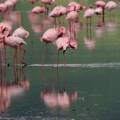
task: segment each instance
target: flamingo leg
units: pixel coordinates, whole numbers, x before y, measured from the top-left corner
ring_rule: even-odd
[[[64,61],[64,65],[65,67],[66,61],[65,52],[63,52]]]
[[[4,83],[6,80],[6,45],[4,43]]]
[[[105,21],[105,9],[103,7],[102,18],[102,22],[104,25]]]
[[[14,53],[14,79],[15,83],[17,80],[17,73],[16,66],[17,62],[16,58],[17,52],[17,48],[15,48]]]
[[[2,50],[0,48],[0,79],[2,82]]]

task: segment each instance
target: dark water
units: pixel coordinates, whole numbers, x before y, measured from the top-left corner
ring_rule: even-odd
[[[32,7],[30,4],[26,4],[26,1],[21,1],[16,8],[19,10],[22,16],[22,25],[30,32],[30,36],[27,42],[25,60],[28,66],[16,66],[17,71],[18,72],[14,73],[13,64],[13,51],[11,48],[7,48],[7,63],[10,63],[10,65],[7,69],[7,80],[6,84],[10,87],[10,86],[14,86],[14,90],[17,93],[11,97],[8,97],[6,101],[3,105],[5,109],[4,112],[0,112],[0,119],[3,120],[120,120],[120,97],[119,93],[120,89],[120,32],[120,13],[118,13],[119,9],[115,10],[111,21],[108,14],[106,17],[106,21],[107,27],[96,27],[97,22],[97,18],[94,18],[92,26],[92,33],[87,34],[85,26],[78,33],[77,39],[78,39],[79,46],[77,50],[68,50],[64,57],[62,53],[60,53],[59,65],[57,65],[58,61],[58,57],[56,47],[52,45],[47,45],[39,41],[43,31],[41,27],[41,32],[35,33],[31,23],[28,17],[29,12],[27,11]],[[46,20],[45,16],[41,15],[39,19],[42,21]],[[28,5],[24,11],[22,7]],[[65,21],[63,24],[68,25]],[[80,20],[84,23],[84,20]],[[2,107],[2,101],[0,104]],[[21,86],[18,85],[21,83]]]

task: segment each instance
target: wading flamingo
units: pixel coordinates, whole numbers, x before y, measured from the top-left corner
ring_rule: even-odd
[[[58,37],[63,36],[66,32],[66,31],[65,27],[61,26],[62,27],[52,28],[48,29],[43,35],[41,40],[46,43],[51,43],[55,41]]]
[[[37,6],[32,9],[32,13],[36,14],[45,13],[47,12],[47,8],[39,6]]]
[[[110,14],[110,20],[111,18],[111,11],[117,8],[117,3],[111,0],[112,1],[108,1],[106,4],[105,8],[107,8],[109,10]]]
[[[50,12],[48,16],[51,17],[55,18],[56,23],[55,24],[56,26],[57,22],[56,18],[64,15],[68,12],[67,11],[66,7],[60,5],[55,7],[54,7],[52,11]]]
[[[0,38],[1,41],[0,42],[4,44],[4,82],[6,79],[6,47],[5,38],[9,36],[10,35],[12,31],[12,27],[9,23],[5,22],[1,22],[0,25],[0,36],[1,40]],[[2,55],[0,58],[2,59]]]
[[[102,0],[97,0],[95,3],[95,4],[97,7],[101,7],[102,9],[102,21],[104,24],[105,20],[105,7],[106,3]]]
[[[87,20],[87,29],[88,27],[89,23],[91,28],[91,19],[95,14],[95,10],[91,7],[89,7],[89,8],[85,10],[84,14],[84,18],[88,19]],[[89,20],[90,20],[90,21],[89,22]]]

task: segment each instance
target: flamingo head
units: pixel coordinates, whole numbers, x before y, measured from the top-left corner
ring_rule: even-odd
[[[58,28],[58,32],[59,36],[63,36],[66,32],[65,26],[64,28],[63,26]]]

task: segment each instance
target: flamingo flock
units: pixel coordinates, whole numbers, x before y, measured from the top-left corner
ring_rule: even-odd
[[[64,56],[67,50],[72,49],[74,50],[78,48],[79,42],[77,39],[77,37],[81,28],[82,27],[86,28],[87,32],[87,37],[84,38],[85,46],[90,49],[93,49],[95,46],[95,40],[93,39],[91,34],[93,18],[97,17],[99,20],[97,26],[97,27],[101,28],[97,31],[99,35],[101,32],[101,30],[105,25],[109,28],[111,24],[106,22],[106,11],[108,11],[111,19],[112,15],[112,11],[117,8],[118,4],[117,2],[111,0],[107,2],[103,0],[96,0],[96,2],[91,5],[86,5],[79,2],[74,1],[69,1],[69,2],[66,6],[62,5],[57,5],[57,0],[28,0],[29,3],[33,6],[29,13],[28,17],[30,21],[32,28],[35,32],[40,32],[42,35],[39,36],[41,42],[43,42],[47,45],[48,44],[55,46],[58,53],[58,55],[61,50]],[[18,4],[19,0],[1,0],[0,3],[0,14],[2,18],[2,20],[0,23],[0,72],[5,74],[4,75],[4,82],[6,81],[6,77],[7,57],[7,48],[10,48],[14,50],[13,60],[14,62],[14,67],[15,81],[17,78],[17,71],[16,64],[18,64],[18,57],[20,58],[19,61],[20,64],[25,64],[24,56],[25,56],[26,51],[25,47],[27,44],[27,39],[29,39],[30,33],[22,24],[22,17],[20,13],[19,12],[15,13],[16,9],[16,5]],[[76,92],[71,94],[64,91],[65,92],[63,92],[46,91],[41,93],[41,97],[45,104],[49,107],[54,108],[58,108],[56,107],[63,109],[70,107],[71,103],[73,103],[77,98],[78,97]],[[20,94],[26,90],[26,88],[29,88],[29,82],[25,79],[21,81],[11,85],[0,84],[0,112],[3,111],[10,106],[11,101],[11,97]],[[42,15],[41,14],[43,15],[44,19],[43,21],[38,17]],[[114,23],[113,25],[112,23],[113,27],[115,27]],[[16,30],[15,28],[16,25]]]
[[[43,35],[40,38],[41,41],[46,43],[47,45],[48,43],[53,45],[56,46],[56,47],[58,51],[62,50],[64,54],[67,49],[67,48],[76,49],[78,48],[78,44],[76,27],[75,23],[79,22],[79,19],[81,19],[81,15],[82,11],[84,12],[83,15],[83,19],[86,19],[86,23],[87,29],[92,26],[92,20],[93,16],[97,15],[100,16],[100,21],[98,25],[102,27],[105,23],[105,10],[107,9],[110,13],[111,14],[111,11],[116,8],[117,8],[117,3],[111,0],[106,3],[104,0],[98,0],[91,6],[87,6],[75,1],[70,1],[67,6],[61,5],[55,5],[57,1],[55,0],[30,0],[28,1],[32,4],[38,3],[41,5],[34,6],[31,11],[31,15],[32,13],[34,18],[34,14],[40,16],[38,15],[43,14],[47,17],[54,20],[55,22],[53,27],[51,27],[44,31]],[[0,43],[4,46],[4,50],[5,52],[7,46],[11,47],[15,49],[15,55],[18,48],[20,49],[21,48],[25,51],[24,47],[22,46],[27,44],[26,40],[29,36],[29,32],[22,27],[24,26],[20,25],[16,30],[13,31],[13,27],[12,27],[11,23],[4,21],[0,23]],[[12,12],[15,11],[16,4],[18,3],[18,0],[5,0],[0,3],[0,11],[4,17],[4,15]],[[6,54],[4,51],[4,64],[6,65]],[[68,25],[68,27],[65,26],[61,23],[66,21]],[[50,6],[55,6],[52,8],[48,6]],[[61,17],[62,19],[59,18]]]
[[[43,33],[40,37],[40,41],[49,44],[56,46],[58,53],[62,50],[63,54],[68,50],[71,49],[77,49],[79,44],[77,38],[78,32],[80,29],[78,24],[80,23],[80,27],[85,26],[87,27],[87,32],[91,32],[92,22],[92,18],[96,16],[95,15],[99,16],[99,22],[98,26],[101,27],[105,25],[105,13],[107,9],[110,13],[110,17],[112,15],[111,11],[116,8],[117,8],[117,2],[111,0],[107,2],[103,0],[98,0],[94,3],[93,4],[88,6],[79,2],[74,1],[74,0],[69,2],[66,6],[62,5],[57,5],[57,0],[28,0],[29,3],[34,4],[33,8],[32,9],[29,13],[29,18],[32,25],[32,27],[35,31],[39,31]],[[18,20],[14,19],[15,14],[12,14],[15,12],[17,3],[20,1],[16,0],[5,0],[0,2],[0,12],[3,19],[3,20],[0,24],[0,44],[1,48],[0,51],[0,55],[1,61],[0,59],[0,64],[4,63],[4,71],[6,71],[6,48],[9,47],[14,48],[14,63],[17,64],[17,51],[21,51],[21,56],[25,56],[24,55],[26,51],[24,46],[27,45],[27,40],[30,34],[31,33],[22,26],[21,16],[18,12],[17,16]],[[40,20],[38,20],[38,16],[42,14],[45,19],[44,20],[42,24],[41,22],[41,27],[42,29],[43,27],[45,31],[39,30],[39,26]],[[14,27],[15,24],[19,24],[15,30]],[[20,63],[24,63],[24,59],[22,59]],[[44,27],[44,25],[49,25],[48,27]],[[90,43],[85,40],[86,44]],[[80,21],[83,20],[82,24]],[[3,51],[4,49],[4,53],[2,53]],[[7,17],[10,16],[10,18]],[[86,25],[83,24],[86,23]]]

